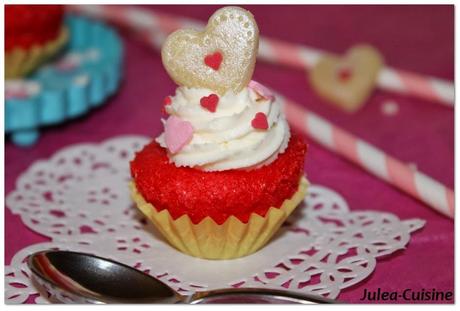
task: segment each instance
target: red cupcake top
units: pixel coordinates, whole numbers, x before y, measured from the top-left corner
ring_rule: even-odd
[[[64,8],[62,5],[5,5],[5,50],[8,51],[14,48],[18,47],[26,49],[36,45],[41,45],[58,37],[63,22]]]
[[[252,212],[264,216],[270,207],[278,207],[298,190],[299,178],[303,174],[306,145],[298,134],[292,133],[288,148],[272,164],[253,170],[230,170],[214,172],[207,172],[187,167],[177,167],[169,161],[165,149],[160,147],[156,142],[151,142],[141,151],[137,153],[134,160],[130,162],[132,176],[138,190],[147,202],[151,203],[159,211],[167,209],[174,220],[187,213],[195,225],[209,215],[217,224],[222,224],[231,214],[246,224]]]

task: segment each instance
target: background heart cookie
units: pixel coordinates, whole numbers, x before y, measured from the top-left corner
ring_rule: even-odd
[[[215,12],[211,17],[204,31],[200,32],[192,29],[182,29],[170,34],[162,48],[162,61],[170,77],[179,85],[188,87],[205,88],[213,90],[221,95],[230,90],[236,93],[248,85],[253,73],[258,49],[259,37],[258,27],[251,13],[239,7],[225,7]]]
[[[335,104],[344,110],[352,113],[362,107],[370,95],[375,85],[378,74],[384,63],[383,58],[377,49],[369,45],[356,45],[347,51],[347,52],[342,58],[334,55],[327,55],[321,58],[310,73],[310,81],[312,86],[320,96],[330,102]]]

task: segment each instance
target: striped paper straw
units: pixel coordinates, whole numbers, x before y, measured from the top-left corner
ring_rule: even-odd
[[[453,107],[454,103],[454,86],[452,82],[436,78],[389,67],[384,67],[380,72],[377,78],[377,86],[381,89],[409,95]],[[289,43],[273,39],[264,38],[260,40],[259,57],[269,62],[276,63],[295,68],[304,68],[309,69],[316,65],[320,58],[329,53],[308,47]]]
[[[284,111],[290,124],[299,131],[305,134],[313,140],[331,151],[340,155],[372,174],[425,203],[437,211],[451,218],[454,218],[454,195],[453,191],[444,185],[419,171],[411,168],[406,164],[395,158],[387,154],[383,151],[339,127],[335,126],[320,116],[285,98],[281,95],[277,94],[284,104]]]
[[[454,194],[452,190],[428,176],[411,168],[406,164],[388,155],[383,151],[348,132],[332,124],[328,121],[300,105],[289,100],[277,93],[283,104],[285,113],[289,122],[293,127],[324,147],[356,164],[381,179],[425,203],[437,211],[451,218],[454,218]],[[139,31],[144,40],[155,48],[159,48],[169,32],[184,27],[199,27],[203,25],[190,20],[174,18],[168,15],[156,14],[149,11],[129,7],[121,9],[115,6],[73,6],[71,10],[76,11],[134,28]],[[311,62],[318,59],[322,54],[313,49],[304,49],[302,53],[303,57]],[[286,53],[279,53],[285,56],[284,62],[296,66],[300,62],[297,58],[288,57]],[[261,47],[268,41],[262,40]],[[260,49],[266,52],[268,49]]]
[[[144,32],[145,36],[150,36],[156,45],[160,46],[169,33],[178,29],[189,27],[198,29],[203,28],[205,24],[200,21],[178,17],[158,12],[127,6],[100,6],[88,5],[86,6],[71,6],[71,10],[106,19],[139,32]],[[385,67],[380,72],[377,79],[377,86],[382,89],[417,97],[453,107],[454,103],[454,86],[452,82],[432,77],[389,67]],[[322,56],[329,53],[314,48],[263,37],[260,39],[259,58],[265,61],[295,68],[308,69],[312,68]]]

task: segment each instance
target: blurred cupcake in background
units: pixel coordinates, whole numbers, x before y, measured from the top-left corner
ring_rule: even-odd
[[[5,5],[5,79],[16,79],[27,75],[31,73],[48,59],[57,54],[66,43],[68,38],[68,33],[63,23],[64,17],[64,6],[58,5]]]

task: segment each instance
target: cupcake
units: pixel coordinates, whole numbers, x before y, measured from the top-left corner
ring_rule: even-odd
[[[303,172],[306,146],[301,137],[291,131],[282,111],[280,103],[267,88],[251,79],[254,69],[258,46],[258,28],[251,13],[239,7],[224,7],[213,14],[203,32],[187,29],[178,30],[168,37],[162,49],[163,64],[171,78],[179,85],[174,95],[165,97],[164,109],[168,116],[164,121],[164,132],[141,150],[130,163],[132,179],[130,186],[132,196],[137,206],[173,246],[182,252],[192,256],[209,259],[229,259],[249,255],[265,245],[305,196],[307,185]]]
[[[50,57],[54,55],[63,47],[67,40],[68,35],[63,23],[64,7],[59,5],[5,5],[5,79],[19,78],[30,73]]]

